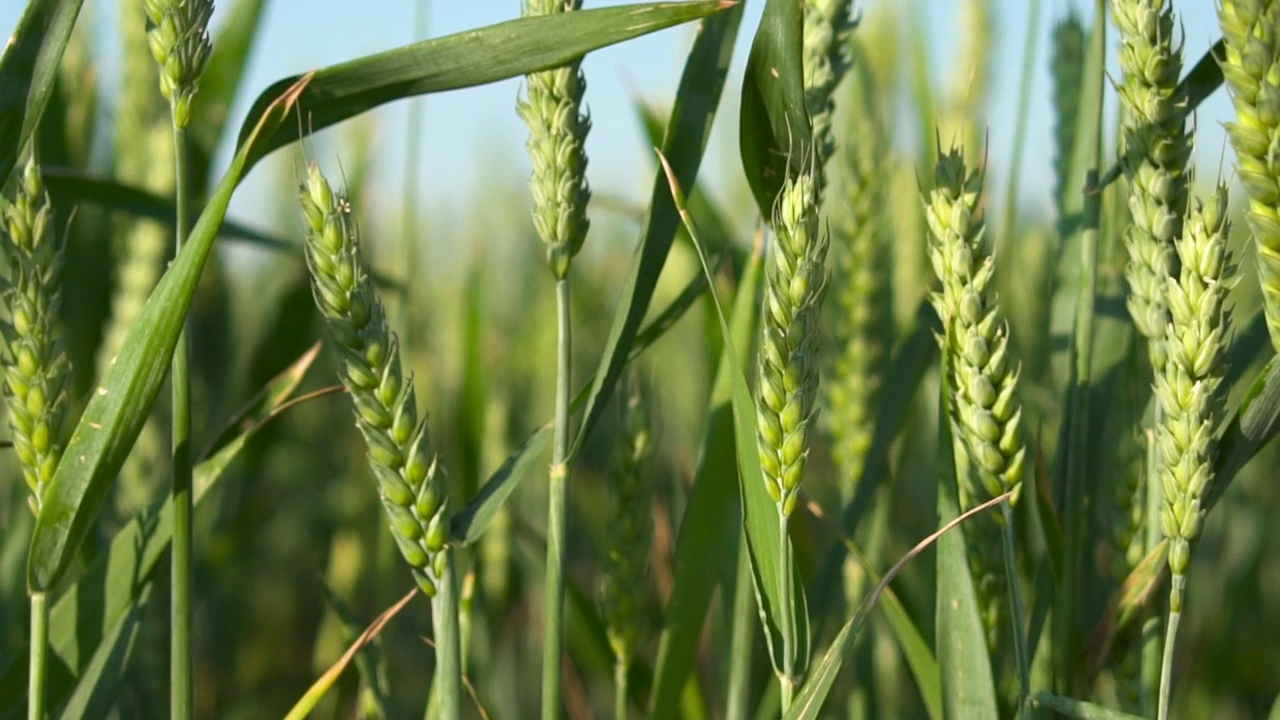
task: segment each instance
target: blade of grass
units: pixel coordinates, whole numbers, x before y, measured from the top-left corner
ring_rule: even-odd
[[[575,457],[602,416],[611,393],[621,374],[636,338],[636,333],[647,310],[680,223],[665,177],[660,169],[655,175],[642,239],[622,294],[591,388],[570,456]],[[706,147],[725,81],[743,11],[740,4],[702,22],[686,63],[676,95],[676,100],[662,144],[662,154],[672,158],[676,178],[683,188],[694,184]]]
[[[0,57],[0,185],[8,179],[23,148],[37,126],[55,86],[62,57],[74,28],[83,0],[30,0]]]
[[[259,128],[242,147],[180,253],[153,292],[101,386],[94,392],[68,443],[64,457],[50,483],[48,494],[33,533],[27,573],[29,588],[36,591],[48,590],[59,580],[100,509],[111,484],[148,417],[163,382],[202,269],[232,195],[247,168],[247,160],[264,136],[283,122],[307,82],[306,77],[277,100],[262,117]]]
[[[1096,306],[1097,260],[1101,203],[1098,175],[1101,160],[1106,14],[1102,0],[1095,2],[1094,23],[1085,74],[1072,177],[1083,182],[1075,185],[1082,191],[1068,195],[1068,212],[1078,211],[1081,221],[1074,226],[1079,238],[1081,265],[1073,333],[1069,344],[1070,376],[1066,414],[1062,424],[1064,434],[1059,446],[1065,454],[1062,464],[1063,475],[1060,483],[1063,513],[1065,549],[1061,586],[1057,589],[1053,611],[1053,643],[1055,688],[1061,692],[1071,692],[1079,662],[1078,604],[1085,544],[1082,534],[1089,498],[1085,488],[1089,440],[1088,426],[1090,389],[1092,382],[1093,325]]]
[[[722,568],[737,566],[738,543],[724,540],[738,536],[741,510],[738,506],[734,436],[729,361],[722,356],[712,392],[706,430],[689,500],[681,519],[673,562],[673,585],[665,610],[654,672],[650,718],[676,717],[681,691],[694,665],[702,629]],[[758,250],[744,271],[734,305],[731,329],[733,346],[748,349],[758,321],[761,257]],[[739,357],[739,363],[747,363],[747,357]]]
[[[767,494],[755,440],[755,404],[732,341],[732,332],[720,302],[711,288],[726,349],[723,356],[729,368],[740,491],[742,495],[742,517],[762,623],[775,672],[791,671],[793,679],[802,678],[809,658],[810,631],[804,590],[793,554],[783,555],[777,524],[777,505]],[[705,273],[711,283],[711,271],[673,170],[664,156],[660,154],[676,206],[696,248]],[[784,657],[782,627],[785,622],[795,630],[790,657]],[[784,603],[780,579],[784,572],[791,578],[790,603]],[[784,556],[791,567],[782,566]]]
[[[522,18],[382,52],[317,70],[297,101],[302,122],[279,125],[263,139],[248,162],[249,168],[266,155],[307,135],[351,118],[386,103],[418,95],[485,84],[563,65],[589,52],[715,13],[730,6],[722,0],[702,0],[695,2],[639,4],[604,8],[547,16]],[[300,79],[294,75],[271,84],[254,102],[240,131],[241,146],[275,98]]]

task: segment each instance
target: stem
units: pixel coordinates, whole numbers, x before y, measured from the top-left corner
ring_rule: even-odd
[[[438,702],[439,717],[449,720],[456,720],[461,717],[462,694],[461,647],[461,636],[459,620],[459,597],[453,549],[446,549],[446,570],[439,584],[439,591],[432,601],[433,622],[435,622]],[[428,703],[428,714],[432,704]]]
[[[194,715],[193,667],[191,633],[193,573],[192,568],[192,469],[190,453],[190,437],[191,421],[189,368],[190,354],[188,333],[184,322],[172,360],[171,378],[172,392],[172,501],[174,512],[172,545],[171,622],[172,627],[170,669],[171,699],[171,719],[188,720]],[[176,190],[176,223],[175,258],[189,229],[186,130],[178,125],[175,117],[174,138]]]
[[[1169,620],[1167,628],[1161,665],[1161,674],[1159,690],[1158,720],[1167,720],[1172,682],[1172,667],[1175,642],[1180,620],[1182,600],[1185,583],[1185,575],[1173,575],[1171,583]]]
[[[791,548],[788,530],[788,517],[780,512],[779,519],[780,540],[779,547],[779,597],[781,617],[780,628],[783,641],[783,669],[779,677],[781,694],[781,709],[784,716],[792,706],[794,687],[794,658],[796,643],[796,629],[794,625],[793,602],[791,594],[792,584],[790,553]]]
[[[1024,625],[1024,610],[1021,590],[1017,572],[1013,526],[1014,516],[1009,504],[1002,504],[1004,522],[1002,530],[1005,569],[1012,609],[1014,653],[1019,677],[1020,692],[1017,715],[1021,715],[1029,700],[1031,691],[1029,662]]]
[[[566,277],[556,282],[557,320],[558,327],[557,370],[553,458],[549,476],[549,505],[547,535],[546,580],[546,620],[544,642],[542,697],[542,720],[555,720],[559,717],[563,636],[565,529],[568,466],[571,363],[571,336],[569,302],[569,283]]]
[[[30,620],[31,632],[29,658],[28,715],[29,720],[44,720],[45,707],[46,660],[48,641],[48,623],[49,619],[47,596],[44,592],[32,593],[30,600],[31,616]]]
[[[626,720],[628,707],[628,674],[629,664],[624,657],[620,656],[615,660],[615,720]]]
[[[1146,511],[1143,518],[1144,528],[1144,547],[1149,553],[1163,538],[1163,528],[1159,519],[1163,502],[1163,495],[1159,473],[1159,453],[1155,438],[1156,429],[1163,423],[1162,404],[1157,396],[1153,396],[1153,421],[1147,431],[1148,445],[1146,475]],[[1160,613],[1152,612],[1143,627],[1139,706],[1140,712],[1146,717],[1154,717],[1157,709],[1162,658],[1160,623]]]

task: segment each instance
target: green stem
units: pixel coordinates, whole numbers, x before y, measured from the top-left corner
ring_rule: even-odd
[[[788,516],[779,513],[779,597],[781,617],[780,627],[783,643],[783,668],[779,678],[781,694],[781,709],[784,716],[792,706],[794,687],[794,657],[797,639],[794,623],[792,592],[792,577],[791,548],[788,530]]]
[[[616,720],[626,720],[628,707],[628,673],[629,665],[623,657],[617,657],[615,663],[614,672],[615,676],[615,704],[614,715]]]
[[[1179,625],[1185,581],[1185,575],[1173,575],[1171,582],[1170,601],[1170,609],[1161,666],[1157,720],[1167,720],[1168,716],[1172,682],[1172,668],[1175,643]]]
[[[1159,471],[1160,466],[1158,448],[1154,439],[1156,431],[1164,421],[1160,400],[1156,396],[1153,400],[1153,421],[1147,430],[1148,444],[1146,475],[1146,510],[1143,517],[1144,547],[1148,553],[1163,540],[1163,529],[1160,521],[1163,496]],[[1139,710],[1146,717],[1154,717],[1157,710],[1162,659],[1162,635],[1160,631],[1160,613],[1151,613],[1142,630],[1142,647]]]
[[[439,717],[445,720],[456,720],[461,717],[462,695],[461,640],[458,587],[453,549],[446,549],[446,570],[439,584],[439,590],[432,602],[432,609],[436,640],[437,681]],[[432,707],[428,702],[428,713]]]
[[[542,685],[542,720],[555,720],[559,717],[563,636],[563,610],[565,586],[564,568],[565,554],[565,523],[570,436],[569,429],[571,366],[571,343],[569,282],[567,277],[556,282],[557,320],[557,376],[553,456],[549,480],[549,510],[548,514],[545,600],[546,604]]]
[[[1012,610],[1014,654],[1019,678],[1020,694],[1017,714],[1021,716],[1029,701],[1031,689],[1030,678],[1030,669],[1025,632],[1024,609],[1015,556],[1014,515],[1010,503],[1003,503],[1002,508],[1004,522],[1002,530],[1005,569]]]
[[[45,708],[46,659],[48,643],[48,628],[49,614],[46,594],[42,592],[32,593],[30,600],[31,616],[30,620],[31,632],[29,657],[28,720],[44,720]]]
[[[172,392],[172,502],[174,510],[172,549],[171,608],[171,656],[170,660],[171,720],[190,720],[194,713],[193,665],[191,635],[193,573],[192,568],[192,471],[190,448],[191,419],[189,366],[190,354],[188,334],[184,323],[172,360],[171,378]],[[178,125],[175,117],[174,136],[176,192],[176,220],[175,257],[180,250],[189,227],[186,131]]]

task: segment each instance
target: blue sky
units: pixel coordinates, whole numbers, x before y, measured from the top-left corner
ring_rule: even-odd
[[[588,146],[590,183],[600,192],[640,199],[648,193],[653,159],[630,107],[633,94],[664,104],[673,95],[691,34],[681,26],[591,54],[583,65],[588,81],[587,100],[594,123]],[[482,87],[427,97],[423,108],[424,156],[419,172],[426,207],[471,207],[471,200],[491,182],[506,187],[521,184],[529,171],[523,148],[525,133],[513,110],[521,82],[513,80]],[[247,78],[248,95],[241,98],[231,117],[239,118],[253,95],[277,78],[414,41],[414,0],[271,0]],[[997,19],[992,106],[988,111],[992,162],[999,171],[1007,167],[1014,131],[1017,88],[1030,0],[995,0]],[[1053,21],[1073,5],[1088,18],[1094,3],[1080,0],[1042,0],[1033,102],[1029,124],[1028,157],[1042,156],[1051,145],[1047,37]],[[434,37],[506,20],[519,15],[519,0],[436,0],[428,2],[427,36]],[[406,102],[375,110],[373,137],[379,155],[378,178],[383,189],[399,188],[404,171],[403,151],[407,117]],[[729,87],[704,178],[722,196],[741,180],[739,166],[733,158],[737,88]],[[951,34],[962,0],[896,0],[912,3],[928,17],[934,75],[945,79],[947,65],[957,49]],[[1196,60],[1219,34],[1212,1],[1183,0],[1177,4],[1189,62]],[[1230,103],[1221,91],[1200,109],[1198,151],[1202,167],[1217,169],[1223,142],[1221,123],[1230,116]],[[85,11],[94,15],[106,60],[103,70],[108,88],[113,81],[118,50],[113,33],[119,2],[86,3]],[[1049,181],[1042,162],[1029,161],[1024,169],[1024,205],[1046,204]],[[749,0],[731,78],[735,86],[764,2]],[[236,201],[233,211],[239,217],[259,215],[252,187],[266,181],[258,174]],[[12,28],[24,3],[20,0],[0,0],[0,27]],[[891,0],[862,0],[868,12]],[[589,8],[623,3],[588,1]],[[1114,39],[1110,45],[1114,75]],[[495,169],[508,174],[494,178]]]

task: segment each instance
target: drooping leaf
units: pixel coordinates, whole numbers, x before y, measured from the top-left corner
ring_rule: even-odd
[[[803,12],[801,3],[794,0],[767,0],[749,55],[741,94],[739,144],[744,171],[761,215],[766,218],[772,217],[775,201],[787,177],[800,172],[811,162],[811,127],[805,104],[802,59]]]
[[[30,0],[0,57],[0,185],[6,182],[23,148],[35,129],[54,89],[62,56],[73,31],[83,0]]]
[[[699,0],[695,2],[637,4],[534,17],[526,17],[401,47],[317,70],[299,98],[298,109],[302,121],[278,125],[263,141],[249,161],[250,167],[267,154],[299,139],[301,132],[311,133],[351,118],[386,103],[418,95],[476,86],[561,66],[592,51],[715,13],[729,6],[721,0]],[[240,146],[276,97],[300,79],[295,75],[273,83],[255,100],[241,129]]]
[[[824,656],[807,678],[786,716],[787,720],[816,720],[839,671],[845,656],[852,652],[856,638],[879,599],[886,596],[889,584],[911,560],[965,521],[992,509],[997,505],[1008,501],[1013,493],[1006,493],[970,509],[943,523],[939,529],[914,546],[881,578],[860,605],[854,615],[843,627]],[[949,714],[948,717],[997,717],[994,715],[959,715]],[[931,709],[931,717],[937,717],[942,713],[940,708]]]

